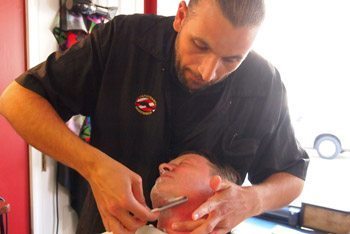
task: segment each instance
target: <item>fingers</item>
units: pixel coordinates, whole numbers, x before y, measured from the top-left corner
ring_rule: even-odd
[[[193,221],[189,221],[173,223],[172,225],[172,229],[175,231],[180,232],[189,232],[201,226],[206,220],[204,219],[198,219],[200,220]]]
[[[105,194],[97,193],[94,194],[96,200],[97,206],[102,217],[103,222],[106,229],[115,233],[135,233],[136,230],[143,225],[145,225],[148,220],[155,220],[160,215],[151,213],[149,208],[145,204],[145,200],[143,196],[142,181],[137,179],[132,182],[131,186],[127,189],[115,199],[110,199],[106,198]]]
[[[218,209],[217,208],[219,201],[213,199],[209,199],[198,208],[193,212],[192,217],[193,220],[197,220],[205,216],[206,215],[208,215],[216,209]]]
[[[203,234],[207,233],[216,234],[224,234],[230,231],[230,228],[228,228],[222,216],[214,211],[210,213],[210,214],[204,222],[192,232],[190,233],[193,234]]]
[[[114,221],[120,221],[118,222],[112,222],[115,223],[119,223],[129,231],[133,231],[134,232],[140,227],[146,224],[146,221],[143,221],[137,218],[131,214],[127,211],[122,211],[124,212],[119,212],[116,217],[117,220]]]
[[[116,209],[107,209],[101,208],[100,211],[104,225],[106,229],[106,230],[113,231],[113,233],[135,233],[136,230],[140,227],[146,224],[146,221],[143,221],[139,219],[129,212],[128,210],[119,208],[120,209],[114,210]]]
[[[156,220],[160,213],[151,213],[149,208],[146,205],[142,185],[142,180],[140,176],[118,162],[106,157],[106,160],[100,162],[101,166],[97,168],[102,168],[105,170],[100,170],[93,174],[89,181],[100,213],[102,217],[106,230],[112,230],[116,233],[122,233],[135,232],[137,228],[143,225],[148,221]]]
[[[214,234],[223,234],[228,232],[247,217],[247,206],[246,197],[243,189],[239,186],[231,182],[224,180],[222,180],[220,176],[213,176],[210,181],[210,186],[214,193],[215,194],[211,197],[194,211],[192,216],[193,220],[205,220],[198,226],[196,226],[192,223],[185,223],[177,224],[174,228],[176,227],[176,231],[182,231],[184,232],[189,231],[193,234],[205,234],[209,233]]]
[[[211,233],[220,221],[221,220],[213,211],[208,217],[206,221],[207,222],[205,222],[193,232],[193,234],[210,233]]]
[[[122,225],[118,220],[114,220],[109,222],[110,223],[109,225],[109,229],[105,229],[111,232],[112,233],[129,234],[135,233],[136,228],[135,230],[129,230]]]
[[[136,200],[143,205],[146,206],[146,204],[143,192],[142,180],[140,176],[139,178],[136,178],[134,183],[132,183],[132,191]]]
[[[232,230],[226,229],[221,228],[219,229],[215,229],[215,230],[210,233],[212,234],[225,234],[230,232]]]
[[[123,198],[123,202],[116,204],[110,209],[109,210],[109,215],[113,216],[116,220],[120,222],[120,224],[130,231],[134,231],[135,232],[137,228],[142,227],[140,226],[145,225],[148,220],[155,219],[160,215],[151,213],[149,208],[140,203],[132,196],[129,197],[124,199]]]
[[[223,194],[229,191],[229,189],[238,186],[227,180],[222,180],[221,176],[215,175],[210,180],[210,186],[211,188],[215,193],[216,194],[209,199],[193,212],[193,217],[192,215],[193,220],[195,220],[203,217],[208,214],[214,210],[226,210],[225,207],[222,207],[222,204],[225,204],[228,200],[232,200],[223,197]],[[221,207],[220,209],[220,205],[221,203]]]
[[[141,176],[135,179],[135,180],[132,184],[132,193],[129,200],[126,205],[126,209],[127,209],[137,218],[143,221],[153,221],[157,219],[159,215],[159,213],[151,213],[149,208],[147,207],[143,193],[142,182]]]
[[[132,215],[132,217],[145,222],[148,221],[153,221],[157,219],[159,215],[159,211],[158,213],[152,213],[148,207],[141,204],[135,200],[131,202],[127,205],[126,210],[128,210]]]
[[[122,200],[119,205],[121,206],[116,206],[113,213],[123,226],[128,230],[134,231],[141,226],[146,224],[147,220],[148,221],[156,220],[160,214],[155,213],[151,213],[149,208],[147,207],[143,193],[142,183],[142,179],[137,175],[132,178],[131,187],[130,193],[125,195],[127,196],[122,196]]]
[[[191,232],[191,234],[209,234],[207,233],[216,234],[223,234],[228,233],[231,229],[230,223],[228,221],[232,219],[232,217],[228,216],[223,217],[218,213],[214,211],[211,214],[204,219],[200,219],[196,221],[189,221],[185,222],[173,223],[172,227],[173,231],[180,232]]]
[[[131,231],[127,229],[117,221],[115,222],[113,222],[112,226],[111,224],[112,230],[111,228],[111,233],[129,234],[134,234],[136,230],[136,229],[132,231]]]
[[[172,227],[175,231],[184,232],[194,231],[190,233],[197,234],[202,234],[211,233],[219,222],[220,222],[221,218],[216,212],[217,205],[215,200],[208,200],[208,201],[204,203],[193,213],[193,217],[192,218],[194,221],[183,222],[179,223],[174,223]],[[206,219],[202,217],[207,216]]]
[[[225,216],[229,213],[227,205],[226,206],[227,202],[231,200],[223,195],[228,192],[232,185],[232,183],[226,180],[222,180],[220,176],[213,176],[210,181],[210,185],[211,189],[215,192],[215,195],[210,198],[193,212],[193,217],[192,215],[193,221],[207,216],[206,222],[196,229],[194,233],[210,233],[214,230],[219,233],[222,231],[217,227],[218,223],[225,219]]]

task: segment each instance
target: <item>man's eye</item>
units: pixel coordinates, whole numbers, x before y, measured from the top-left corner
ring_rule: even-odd
[[[223,60],[222,58],[223,62],[228,63],[236,63],[240,61],[240,59],[236,58],[223,58]]]
[[[226,63],[232,63],[236,62],[236,59],[226,58],[225,58],[222,60]]]
[[[195,40],[193,42],[196,47],[201,50],[206,50],[209,48],[204,44]]]

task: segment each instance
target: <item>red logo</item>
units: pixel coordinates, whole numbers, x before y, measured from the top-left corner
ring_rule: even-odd
[[[155,99],[148,95],[142,95],[138,97],[135,102],[135,107],[138,112],[144,115],[149,115],[155,112],[157,105]]]

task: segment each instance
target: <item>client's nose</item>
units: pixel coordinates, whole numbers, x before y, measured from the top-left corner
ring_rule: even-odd
[[[167,163],[163,163],[159,165],[159,171],[160,175],[161,175],[168,171],[172,171],[173,170],[173,166],[171,164]]]

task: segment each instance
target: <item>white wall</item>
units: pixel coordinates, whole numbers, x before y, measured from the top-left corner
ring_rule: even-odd
[[[176,14],[178,7],[178,6],[181,1],[182,0],[157,0],[157,14],[167,16],[172,16]]]
[[[50,234],[56,233],[57,218],[56,217],[56,184],[55,180],[56,170],[56,162],[30,146],[30,174],[31,208],[31,233],[36,234]],[[28,55],[27,60],[29,68],[34,66],[46,59],[49,54],[57,49],[57,43],[51,31],[54,26],[58,21],[59,0],[26,0],[27,14],[27,49]],[[75,233],[75,229],[77,221],[77,217],[75,213],[69,205],[69,197],[68,193],[61,185],[59,188],[59,228],[58,233],[70,234]],[[117,14],[122,14],[143,13],[143,0],[98,0],[101,5],[101,2],[111,5],[118,5],[119,9]],[[46,171],[42,167],[43,163],[46,163]]]
[[[31,202],[31,232],[37,234],[55,233],[57,221],[56,216],[56,200],[55,171],[56,165],[55,161],[44,155],[32,147],[30,147],[30,180]],[[28,56],[27,61],[30,68],[44,60],[49,54],[57,49],[57,43],[51,31],[57,20],[57,16],[59,7],[59,0],[26,0],[27,12],[27,48]],[[69,202],[68,193],[62,188],[59,189],[60,218],[59,233],[74,233],[75,224],[77,219],[75,214],[69,206]],[[43,163],[46,163],[46,170],[43,170]]]
[[[143,4],[144,0],[119,0],[119,7],[118,14],[126,14],[143,13],[144,11]]]

